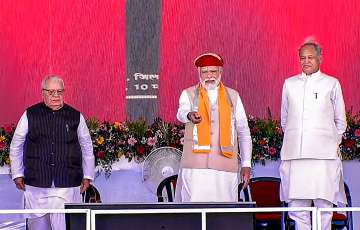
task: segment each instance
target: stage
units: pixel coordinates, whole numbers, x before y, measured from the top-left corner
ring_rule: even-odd
[[[66,204],[65,209],[90,209],[92,212],[92,223],[96,229],[109,230],[114,229],[114,226],[120,226],[134,230],[146,230],[163,229],[180,230],[184,229],[191,230],[199,230],[203,229],[212,230],[220,229],[225,230],[231,230],[236,226],[240,229],[245,229],[249,230],[253,229],[253,213],[247,213],[245,209],[253,208],[255,204],[252,202],[243,202],[239,203],[149,203],[129,203],[107,204]],[[77,215],[69,214],[67,217],[67,229],[85,230],[85,215]]]
[[[143,184],[141,178],[141,165],[134,162],[127,163],[127,160],[122,160],[113,166],[113,171],[111,176],[107,178],[102,174],[97,177],[93,183],[99,191],[101,195],[102,202],[106,204],[113,203],[132,203],[136,202],[147,203],[156,203],[157,199],[156,195],[150,192]],[[23,197],[21,192],[16,189],[8,173],[8,169],[1,168],[0,181],[1,186],[0,189],[0,210],[7,209],[22,209],[23,205]],[[355,176],[360,170],[360,166],[359,161],[344,161],[343,164],[345,181],[349,186],[352,197],[352,203],[354,207],[360,207],[360,182]],[[253,167],[252,176],[254,177],[267,176],[279,177],[278,168],[280,161],[266,161],[265,166],[257,164]],[[354,230],[360,229],[360,212],[353,212]],[[11,215],[11,224],[20,226],[23,220],[20,215]],[[9,216],[0,215],[0,226],[9,221]]]

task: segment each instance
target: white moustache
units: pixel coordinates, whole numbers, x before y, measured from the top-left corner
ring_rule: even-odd
[[[206,83],[210,81],[216,81],[218,79],[214,78],[209,78],[211,79],[206,79],[205,82]]]

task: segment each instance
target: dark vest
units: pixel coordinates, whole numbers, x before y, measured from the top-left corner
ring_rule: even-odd
[[[49,108],[43,103],[40,103],[27,108],[28,128],[28,132],[24,147],[24,168],[25,184],[38,187],[48,188],[52,186],[52,181],[56,187],[75,187],[80,185],[83,178],[82,163],[82,154],[80,145],[78,140],[77,131],[80,120],[80,113],[73,108],[65,104],[60,110],[54,111]]]

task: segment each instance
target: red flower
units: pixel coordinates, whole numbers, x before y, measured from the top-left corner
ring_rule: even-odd
[[[3,141],[1,141],[0,144],[0,150],[1,150],[5,149],[6,145],[7,144]]]
[[[356,129],[354,133],[356,137],[360,137],[360,129]]]
[[[276,149],[274,147],[270,147],[268,150],[268,152],[271,156],[275,156],[276,154]]]
[[[281,128],[277,127],[275,129],[275,133],[277,134],[281,134],[282,132]]]
[[[10,126],[5,126],[4,129],[5,134],[8,134],[12,132],[12,127]]]
[[[258,129],[255,127],[251,129],[251,133],[254,134],[258,132]]]
[[[346,140],[344,144],[345,146],[346,147],[351,148],[355,143],[355,141],[350,139],[351,140]]]
[[[266,144],[265,140],[263,139],[262,139],[258,141],[258,144],[262,146]]]
[[[153,136],[153,133],[151,129],[148,129],[145,133],[145,137],[147,137],[148,138]]]
[[[97,155],[99,159],[104,160],[105,156],[105,153],[103,151],[99,151],[98,153],[97,151]]]
[[[136,150],[139,155],[143,155],[145,151],[145,148],[143,146],[139,145],[136,147]]]

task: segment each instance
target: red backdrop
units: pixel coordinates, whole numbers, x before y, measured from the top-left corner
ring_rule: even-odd
[[[213,0],[193,0],[171,1],[164,0],[162,6],[162,19],[160,70],[160,114],[167,120],[173,120],[176,114],[178,99],[182,89],[198,82],[197,70],[194,68],[193,61],[196,56],[204,52],[216,52],[223,56],[225,63],[223,81],[229,86],[238,90],[245,106],[247,113],[261,117],[266,116],[266,107],[270,107],[275,117],[279,117],[281,90],[284,79],[299,72],[297,53],[298,46],[309,36],[314,36],[323,48],[323,62],[321,69],[325,72],[338,78],[342,84],[346,104],[348,109],[353,105],[355,110],[360,109],[360,98],[357,92],[360,85],[359,77],[360,71],[360,3],[356,0],[351,0],[344,2],[336,0],[306,0],[298,1],[294,0],[248,1],[230,0],[223,1]]]
[[[360,98],[357,92],[360,85],[360,3],[356,0],[347,0],[346,4],[336,0],[272,0],[268,1],[246,0],[189,0],[173,1],[163,0],[161,8],[160,65],[159,115],[169,121],[174,121],[179,97],[182,89],[198,82],[197,72],[193,65],[193,59],[199,54],[210,51],[219,53],[225,59],[225,70],[223,78],[225,84],[239,91],[248,114],[262,117],[266,116],[266,106],[270,107],[275,117],[279,116],[280,94],[284,79],[299,72],[297,57],[297,48],[307,36],[314,36],[323,48],[323,71],[338,78],[342,84],[347,109],[353,106],[355,111],[360,109]],[[40,89],[40,82],[44,75],[51,73],[59,74],[64,78],[66,90],[65,100],[78,109],[87,117],[96,117],[102,120],[125,120],[125,57],[125,0],[114,0],[98,1],[80,0],[74,1],[50,0],[17,1],[3,0],[0,4],[0,125],[16,122],[26,107],[41,100]]]
[[[0,120],[0,125],[17,122],[26,107],[41,100],[40,84],[44,75],[51,73],[59,74],[65,80],[65,101],[77,108],[87,117],[96,117],[100,119],[115,120],[124,120],[125,114],[125,0],[90,1],[86,0],[68,1],[56,0],[12,1],[8,0],[0,3]]]

